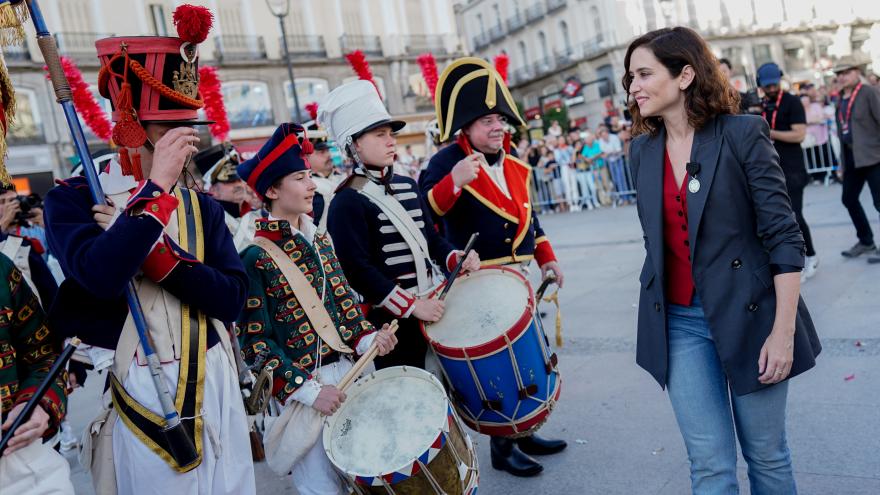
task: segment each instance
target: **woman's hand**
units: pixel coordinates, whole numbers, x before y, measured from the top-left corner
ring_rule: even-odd
[[[758,364],[759,382],[763,384],[775,384],[787,378],[790,373],[793,361],[794,328],[786,328],[775,325],[761,349]]]

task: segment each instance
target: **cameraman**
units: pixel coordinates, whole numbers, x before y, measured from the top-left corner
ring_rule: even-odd
[[[38,207],[29,208],[27,212],[23,212],[21,202],[13,186],[8,186],[0,191],[0,251],[12,260],[25,277],[39,299],[43,308],[48,312],[57,292],[57,283],[42,255],[45,253],[45,231],[43,227],[42,209]]]
[[[800,283],[815,275],[819,261],[813,244],[810,230],[803,216],[803,207],[804,189],[809,182],[804,155],[801,145],[806,135],[806,113],[803,105],[798,97],[782,89],[780,85],[783,73],[777,64],[770,62],[759,67],[757,73],[757,82],[764,94],[762,102],[762,115],[770,126],[770,136],[779,157],[779,163],[784,173],[787,189],[796,218],[804,237],[806,252],[805,264]]]

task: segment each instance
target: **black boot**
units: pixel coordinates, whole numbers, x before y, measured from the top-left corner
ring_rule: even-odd
[[[520,449],[525,453],[529,455],[549,455],[559,453],[567,447],[567,443],[563,440],[553,440],[543,438],[535,434],[529,436],[517,439],[517,443]]]
[[[517,449],[514,440],[501,437],[491,437],[490,443],[491,459],[493,468],[505,471],[515,476],[522,477],[530,477],[535,476],[543,471],[543,466]]]

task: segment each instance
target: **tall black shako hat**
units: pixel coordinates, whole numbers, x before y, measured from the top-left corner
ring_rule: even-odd
[[[446,141],[456,132],[478,118],[491,114],[500,114],[506,116],[512,125],[526,125],[517,110],[515,103],[503,79],[493,66],[483,59],[472,57],[464,57],[456,60],[446,67],[438,80],[435,96],[435,109],[440,131],[440,141]]]

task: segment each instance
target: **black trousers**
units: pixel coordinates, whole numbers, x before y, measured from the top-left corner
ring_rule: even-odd
[[[398,343],[392,352],[385,356],[380,356],[375,359],[374,363],[377,369],[381,369],[394,366],[409,366],[424,369],[425,365],[425,357],[428,347],[427,343],[421,332],[418,319],[413,316],[407,318],[398,318],[399,327],[395,335],[398,339]],[[368,315],[368,320],[373,324],[377,331],[381,329],[382,325],[396,319],[393,315],[381,308],[372,308]]]
[[[847,209],[855,228],[859,242],[865,245],[874,245],[874,239],[873,232],[865,211],[860,202],[859,198],[866,182],[871,192],[875,209],[880,213],[880,163],[865,167],[855,168],[852,148],[844,143],[842,147],[844,174],[842,192],[842,203]]]
[[[809,181],[809,178],[805,172],[804,177],[790,177],[786,176],[786,187],[791,200],[792,207],[801,230],[805,241],[806,252],[806,256],[814,256],[816,255],[810,230],[803,215],[803,204],[804,190]]]

